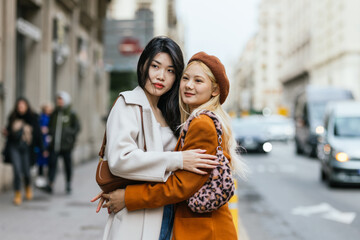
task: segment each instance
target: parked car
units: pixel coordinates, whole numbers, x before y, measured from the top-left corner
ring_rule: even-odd
[[[320,148],[322,153],[320,158],[321,164],[321,179],[326,180],[330,186],[340,183],[355,183],[360,184],[360,106],[360,102],[356,101],[348,101],[344,102],[339,102],[329,103],[326,110],[324,125],[325,127],[325,131],[320,141],[322,147]]]
[[[250,116],[242,118],[237,118],[232,120],[232,124],[233,132],[238,143],[240,147],[240,152],[246,151],[247,152],[254,152],[269,153],[272,149],[272,145],[269,138],[266,128],[267,127],[265,121],[264,117],[258,116]]]
[[[328,102],[333,101],[349,100],[354,98],[351,91],[333,87],[321,87],[308,85],[306,89],[297,96],[295,102],[294,116],[295,120],[295,137],[296,153],[300,154],[304,153],[309,156],[313,157],[317,157],[317,150],[318,136],[324,132],[323,122],[326,105]]]
[[[287,141],[292,140],[294,139],[295,131],[295,124],[293,119],[280,115],[272,115],[264,118],[266,126],[266,131],[268,135],[270,141]]]

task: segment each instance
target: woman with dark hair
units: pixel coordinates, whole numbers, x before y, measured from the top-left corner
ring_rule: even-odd
[[[7,126],[4,134],[7,136],[7,149],[9,157],[13,166],[15,195],[13,201],[15,205],[20,205],[22,202],[21,185],[22,179],[24,179],[25,191],[25,198],[30,201],[33,197],[31,185],[30,167],[34,163],[36,154],[34,151],[35,148],[40,149],[41,153],[43,151],[43,147],[37,113],[33,112],[27,99],[22,97],[17,99],[14,108],[9,117]]]
[[[172,39],[165,37],[156,37],[147,44],[139,59],[137,71],[139,86],[133,90],[120,93],[118,98],[109,115],[106,127],[106,145],[104,158],[108,161],[110,170],[115,175],[129,179],[150,182],[165,182],[173,171],[181,169],[200,174],[206,174],[205,168],[216,168],[215,157],[207,154],[202,150],[198,149],[180,152],[174,152],[178,134],[177,129],[180,123],[180,113],[178,105],[178,94],[179,84],[184,65],[183,56],[180,48]],[[105,228],[104,239],[146,239],[153,240],[164,239],[163,235],[172,224],[173,214],[172,205],[168,206],[131,212],[123,211],[117,214],[111,213]],[[103,202],[102,192],[91,200]]]
[[[147,80],[149,76],[149,69],[151,65],[150,59],[152,59],[160,52],[166,53],[170,55],[172,61],[174,66],[175,82],[170,90],[160,96],[158,103],[158,107],[161,111],[169,126],[176,136],[178,137],[178,127],[180,124],[180,114],[178,100],[178,94],[179,84],[184,66],[183,57],[181,53],[181,49],[179,47],[175,42],[168,38],[153,38],[148,44],[149,47],[145,48],[142,55],[140,57],[137,68],[138,83],[141,88],[144,88]]]

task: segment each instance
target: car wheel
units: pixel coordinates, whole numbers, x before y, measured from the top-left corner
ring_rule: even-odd
[[[332,187],[336,187],[337,186],[337,182],[333,180],[332,176],[331,175],[330,173],[327,177],[327,182],[328,186],[332,188]]]
[[[303,150],[300,146],[298,142],[299,141],[295,141],[296,149],[296,154],[301,155],[303,152]]]
[[[311,147],[310,154],[309,152],[309,157],[313,158],[317,158],[317,147],[315,146],[316,147]]]

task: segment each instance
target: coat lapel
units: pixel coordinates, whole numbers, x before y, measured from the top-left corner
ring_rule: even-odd
[[[145,140],[147,151],[163,151],[162,141],[161,137],[160,126],[155,117],[152,111],[144,90],[138,86],[133,90],[120,93],[124,98],[126,103],[129,104],[139,105],[142,106],[143,112],[143,118],[144,130]],[[139,112],[138,116],[140,120],[141,125],[141,117]],[[141,141],[140,144],[144,144]]]
[[[161,137],[160,126],[155,117],[151,109],[149,108],[143,108],[144,125],[144,129],[145,141],[147,147],[147,151],[158,151],[162,152],[163,150],[162,141]]]

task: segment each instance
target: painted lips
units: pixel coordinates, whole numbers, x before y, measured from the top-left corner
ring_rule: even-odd
[[[160,89],[164,88],[164,85],[157,83],[154,84],[155,88]]]
[[[190,97],[194,95],[195,94],[185,92],[184,94],[186,97]]]

